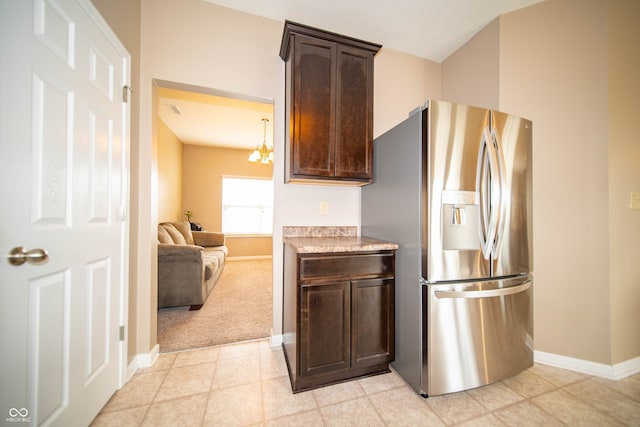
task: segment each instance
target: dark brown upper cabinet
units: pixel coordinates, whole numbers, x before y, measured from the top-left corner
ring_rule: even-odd
[[[324,184],[364,185],[372,181],[373,135],[373,82],[374,56],[382,46],[288,21],[286,21],[279,55],[285,62],[286,95],[285,100],[286,127],[285,138],[286,163],[285,182],[312,182],[320,180]]]

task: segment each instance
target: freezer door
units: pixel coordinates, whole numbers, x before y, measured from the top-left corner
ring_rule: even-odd
[[[491,136],[496,148],[496,153],[499,158],[498,164],[501,169],[499,173],[493,173],[495,177],[500,179],[498,190],[500,194],[501,203],[498,227],[495,238],[495,249],[492,254],[492,277],[506,276],[533,271],[532,254],[532,175],[531,161],[532,139],[532,124],[529,120],[499,112],[492,111],[491,130]]]
[[[482,250],[480,230],[479,194],[477,184],[478,157],[483,143],[487,141],[490,122],[490,112],[486,109],[438,101],[429,101],[427,111],[427,128],[426,149],[423,149],[423,164],[428,166],[423,169],[422,214],[422,243],[423,241],[422,277],[431,282],[472,279],[490,277],[490,257],[485,257]]]
[[[423,328],[426,335],[422,366],[422,391],[430,396],[466,390],[509,378],[533,365],[533,335],[532,312],[533,290],[531,276],[524,276],[513,279],[453,284],[423,285],[423,302],[428,308],[424,311]]]

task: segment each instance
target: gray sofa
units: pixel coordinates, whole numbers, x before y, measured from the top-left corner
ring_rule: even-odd
[[[225,244],[225,237],[223,233],[200,231],[192,231],[187,221],[180,222],[166,222],[158,224],[158,308],[181,306],[190,306],[192,310],[201,308],[215,285],[223,270],[228,250]]]

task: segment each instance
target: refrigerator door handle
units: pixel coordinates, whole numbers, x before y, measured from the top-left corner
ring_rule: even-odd
[[[476,175],[476,190],[479,194],[480,232],[481,247],[484,258],[490,260],[495,239],[495,234],[497,227],[497,222],[495,216],[495,209],[492,208],[493,202],[495,196],[492,191],[492,169],[494,169],[493,163],[495,162],[493,138],[492,133],[488,127],[484,129],[478,155],[478,161]]]
[[[436,298],[442,299],[447,298],[483,298],[503,296],[510,295],[525,291],[532,286],[532,281],[530,280],[520,285],[503,288],[489,290],[471,291],[435,291],[434,293]]]
[[[496,259],[498,250],[502,242],[502,238],[507,210],[506,207],[506,200],[504,196],[507,192],[505,190],[505,168],[499,135],[494,126],[491,130],[491,138],[495,160],[493,166],[496,170],[492,170],[491,178],[495,186],[493,191],[497,192],[495,203],[497,218],[495,226],[495,242],[492,247],[491,254]]]
[[[476,190],[479,194],[480,204],[480,237],[482,250],[484,258],[488,260],[492,257],[496,257],[505,221],[505,204],[503,199],[504,183],[504,168],[497,131],[493,128],[486,127],[483,132],[482,140],[480,146],[476,176]]]

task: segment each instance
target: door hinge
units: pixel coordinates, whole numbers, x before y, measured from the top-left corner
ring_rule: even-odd
[[[125,222],[127,219],[127,208],[124,206],[120,206],[119,209],[120,222]]]
[[[119,327],[119,341],[124,341],[125,337],[125,326],[123,325]]]
[[[122,101],[124,102],[128,102],[129,98],[129,94],[130,92],[133,93],[133,89],[130,86],[126,85],[124,87],[123,85],[122,97]]]

